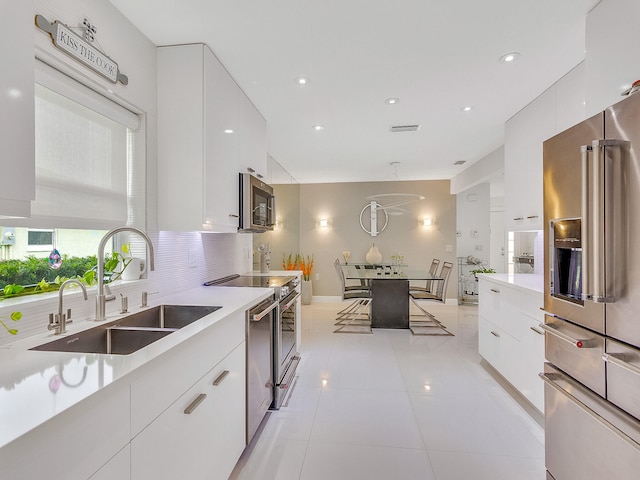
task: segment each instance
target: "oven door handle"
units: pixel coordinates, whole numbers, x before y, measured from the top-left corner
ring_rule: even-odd
[[[562,379],[563,375],[556,373],[539,373],[539,377],[549,386],[564,396],[609,431],[618,436],[624,441],[635,449],[640,450],[640,444],[635,440],[624,432],[612,424],[577,398],[572,395],[563,388],[563,387],[556,383],[555,379]]]
[[[281,308],[281,311],[284,311],[290,308],[292,304],[296,302],[297,300],[301,295],[301,293],[297,293],[294,297]]]
[[[256,314],[252,314],[250,317],[252,321],[257,322],[259,321],[265,316],[272,311],[278,306],[278,302],[274,302],[271,304],[266,308],[260,312]]]

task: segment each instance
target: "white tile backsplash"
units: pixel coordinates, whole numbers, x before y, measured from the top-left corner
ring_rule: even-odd
[[[208,280],[236,273],[243,273],[252,269],[253,236],[242,234],[222,234],[191,232],[170,232],[164,231],[149,235],[153,242],[155,251],[155,270],[148,273],[148,279],[134,282],[120,282],[111,288],[118,299],[107,304],[107,315],[120,312],[120,294],[128,296],[129,311],[134,311],[140,307],[141,291],[157,292],[162,296],[183,291],[197,286]],[[57,312],[58,304],[58,293],[30,296],[0,302],[0,318],[11,327],[20,330],[17,336],[10,335],[4,329],[0,330],[0,346],[6,345],[31,335],[47,332],[48,314]],[[80,288],[64,289],[64,309],[72,308],[73,318],[78,320],[92,318],[95,314],[96,287],[88,289],[89,301],[83,301]],[[23,312],[23,318],[18,322],[13,322],[8,318],[14,309]],[[156,296],[149,297],[149,304],[154,304]]]

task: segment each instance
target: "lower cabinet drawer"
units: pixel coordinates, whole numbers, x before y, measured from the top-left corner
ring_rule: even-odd
[[[131,441],[131,480],[171,480],[182,478],[193,480],[206,480],[227,479],[245,446],[245,343],[243,342]]]

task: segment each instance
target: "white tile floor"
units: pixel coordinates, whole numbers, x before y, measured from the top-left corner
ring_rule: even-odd
[[[477,308],[473,306],[435,306],[430,309],[455,336],[414,336],[406,330],[374,330],[373,334],[334,334],[334,317],[341,305],[320,303],[303,307],[303,342],[297,380],[286,407],[269,414],[258,436],[243,455],[230,478],[234,480],[354,480],[410,480],[541,480],[545,479],[543,430],[481,365],[477,347]]]

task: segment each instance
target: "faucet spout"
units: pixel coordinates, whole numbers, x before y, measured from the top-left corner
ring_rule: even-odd
[[[63,292],[66,286],[70,284],[75,283],[80,286],[83,292],[83,295],[85,302],[88,298],[86,288],[78,279],[69,279],[61,284],[59,290],[59,295],[58,314],[53,324],[50,325],[50,328],[55,329],[55,334],[59,334],[66,333],[66,324],[71,322],[71,309],[68,310],[68,315],[63,312]]]
[[[126,226],[121,227],[117,227],[107,232],[101,240],[98,249],[98,263],[97,267],[98,287],[98,291],[96,301],[96,321],[103,321],[106,317],[106,303],[107,299],[105,295],[104,274],[104,250],[109,239],[118,233],[125,232],[129,232],[136,233],[146,241],[149,255],[149,270],[154,271],[154,249],[151,241],[147,234],[138,228]]]

